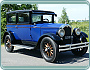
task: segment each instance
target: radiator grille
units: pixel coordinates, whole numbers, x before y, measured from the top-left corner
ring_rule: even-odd
[[[65,36],[71,36],[71,28],[69,27],[64,27],[65,33],[65,35],[63,39],[64,39],[64,44],[71,44],[71,39],[65,39]]]
[[[65,32],[65,36],[71,36],[71,28],[69,27],[64,27]]]

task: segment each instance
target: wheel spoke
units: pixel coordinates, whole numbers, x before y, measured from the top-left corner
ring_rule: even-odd
[[[9,39],[6,41],[9,42]]]
[[[45,46],[46,47],[47,47],[46,43]]]
[[[51,57],[51,53],[50,51],[50,55]]]
[[[49,52],[48,55],[49,57]]]
[[[7,39],[6,44],[7,47],[11,47],[11,44],[10,39]]]
[[[46,43],[44,49],[45,52],[48,57],[51,57],[53,54],[53,48],[51,44],[50,43]]]
[[[52,49],[51,51],[53,51]]]
[[[6,45],[8,44],[7,42]]]
[[[52,51],[51,54],[53,55]]]
[[[49,46],[49,43],[47,43],[47,46]]]
[[[51,44],[50,47],[51,49]]]
[[[43,47],[46,49],[48,47]]]
[[[49,48],[52,49],[54,47]]]
[[[48,51],[46,54],[48,55]]]

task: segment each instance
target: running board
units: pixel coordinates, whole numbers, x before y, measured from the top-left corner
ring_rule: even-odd
[[[30,50],[36,48],[34,47],[33,47],[25,45],[16,44],[12,44],[12,46],[21,47],[21,48],[30,49]]]

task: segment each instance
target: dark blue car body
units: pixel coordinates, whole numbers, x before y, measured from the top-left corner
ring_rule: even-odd
[[[50,23],[46,23],[40,24],[41,23],[34,25],[36,26],[32,25],[26,25],[28,24],[24,25],[8,25],[6,26],[7,28],[8,33],[10,30],[12,32],[16,40],[20,40],[31,41],[38,42],[39,38],[44,34],[48,33],[52,33],[56,34],[56,32],[60,29],[58,28],[63,26],[61,25],[65,25],[64,26],[68,24],[63,24]],[[31,31],[30,29],[31,27]],[[31,32],[31,36],[30,35]],[[32,38],[30,37],[32,36]],[[16,26],[17,26],[17,27],[16,28]]]
[[[72,29],[70,25],[69,24],[65,24],[59,23],[61,24],[55,23],[54,22],[54,16],[57,15],[53,12],[49,11],[34,10],[16,10],[18,11],[13,11],[5,13],[7,14],[7,23],[6,28],[7,26],[7,31],[5,32],[4,37],[4,39],[6,34],[11,34],[9,35],[13,38],[10,40],[20,41],[20,42],[24,41],[25,44],[25,40],[26,41],[30,42],[28,43],[33,42],[38,43],[41,37],[42,39],[44,36],[48,36],[52,38],[53,40],[61,42],[59,43],[62,44],[70,44],[74,42],[70,40],[73,40],[71,39],[75,40],[74,39],[75,34],[71,31]],[[32,14],[38,14],[42,15],[41,17],[44,15],[52,15],[51,18],[52,18],[52,22],[45,22],[44,24],[42,17],[41,20],[43,22],[38,22],[37,24],[35,21],[35,26],[33,22],[32,24]],[[29,21],[25,23],[26,22],[21,22],[19,23],[18,15],[21,13],[29,13]],[[64,34],[67,36],[71,36],[69,39],[65,40],[65,36],[64,35],[63,40],[60,39],[63,39],[59,36],[58,35],[58,31],[60,28],[64,28],[66,33]],[[13,23],[12,21],[10,22],[8,21],[12,19],[9,19],[10,16],[8,15],[15,14],[15,16],[14,16],[16,21]],[[85,33],[81,32],[83,34],[80,34],[84,36],[82,37],[87,37],[87,35]],[[59,39],[54,39],[57,38]],[[14,43],[16,43],[15,41]],[[77,37],[78,39],[78,36]]]
[[[8,34],[9,32],[12,33],[15,39],[15,40],[22,41],[23,41],[38,42],[41,36],[43,36],[45,34],[52,33],[56,35],[56,34],[60,27],[68,26],[68,24],[60,24],[54,23],[53,18],[54,20],[54,15],[57,15],[53,12],[47,11],[43,11],[37,10],[39,11],[31,10],[24,10],[26,11],[22,10],[18,10],[18,11],[7,12],[7,25],[6,24]],[[20,22],[16,21],[14,24],[10,22],[11,23],[8,22],[9,18],[8,20],[9,16],[8,15],[11,14],[16,14],[16,19],[17,19],[17,15],[20,13],[25,13],[28,12],[31,14],[28,16],[32,16],[32,14],[43,14],[52,15],[53,16],[52,21],[52,23],[48,23],[50,22],[46,23],[46,22],[35,24],[37,25],[32,24],[31,20],[29,24],[28,24],[24,22],[22,23],[18,23]]]
[[[59,23],[54,23],[54,16],[55,16],[57,15],[53,12],[49,11],[33,10],[16,10],[18,11],[13,11],[5,13],[7,14],[7,23],[6,27],[7,29],[3,37],[3,42],[4,40],[6,50],[10,52],[14,50],[13,49],[16,43],[17,44],[24,45],[26,48],[33,47],[33,49],[38,48],[40,48],[41,53],[43,58],[47,61],[49,62],[53,62],[55,61],[57,57],[57,53],[59,52],[71,50],[75,55],[80,55],[80,56],[85,54],[87,50],[89,42],[87,42],[86,38],[89,36],[86,33],[82,32],[81,32],[79,28],[75,28],[72,32],[72,28],[69,24]],[[78,51],[78,54],[77,51],[79,49],[82,48],[82,50]],[[26,46],[29,45],[28,47]]]

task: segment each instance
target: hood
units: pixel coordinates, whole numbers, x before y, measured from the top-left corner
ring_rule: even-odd
[[[66,26],[71,26],[68,24],[56,23],[43,23],[43,26],[42,24],[41,28],[45,27],[49,28],[47,27],[54,28],[62,28]]]
[[[41,27],[40,25],[41,29],[41,35],[45,34],[46,33],[52,33],[56,34],[56,33],[59,29],[60,28],[64,28],[66,26],[71,26],[67,24],[63,24],[59,23],[61,24],[55,23],[43,23]]]

